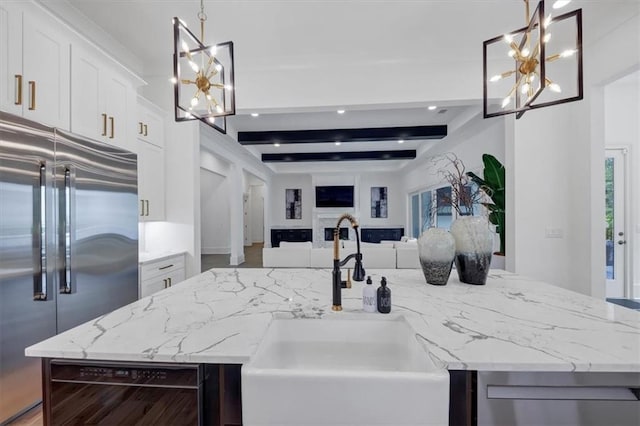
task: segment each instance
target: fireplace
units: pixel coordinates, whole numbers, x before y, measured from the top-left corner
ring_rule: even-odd
[[[332,241],[333,239],[333,233],[335,228],[325,227],[324,230],[324,241]],[[349,228],[347,227],[341,227],[339,233],[339,239],[344,240],[348,240],[349,238]]]

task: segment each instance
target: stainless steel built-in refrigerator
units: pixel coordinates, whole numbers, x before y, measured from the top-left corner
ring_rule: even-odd
[[[138,260],[137,155],[108,145],[85,139],[0,112],[0,425],[41,400],[41,360],[23,356],[26,347],[136,300],[138,295]]]

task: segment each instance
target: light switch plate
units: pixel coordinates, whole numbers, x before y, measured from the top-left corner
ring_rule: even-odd
[[[555,228],[547,227],[545,231],[545,237],[548,238],[563,238],[563,230],[560,228]]]

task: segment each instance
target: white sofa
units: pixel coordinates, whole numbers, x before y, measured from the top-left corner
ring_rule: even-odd
[[[263,248],[263,266],[279,268],[333,268],[333,249],[332,245],[322,248],[313,248],[311,242],[283,242],[276,248]],[[373,243],[361,242],[360,246],[365,269],[420,268],[417,253],[417,244],[413,242],[402,243],[393,241],[383,241],[379,243]],[[356,252],[356,241],[341,241],[340,258],[344,259],[348,255]],[[342,268],[353,268],[356,260],[352,259]]]
[[[421,267],[419,262],[417,240],[409,240],[405,242],[396,242],[395,246],[396,256],[396,268],[401,269],[408,269],[419,268]]]
[[[270,248],[263,248],[263,267],[284,268],[306,268],[310,267],[310,255],[312,248],[312,242],[292,242],[280,241],[280,247]]]
[[[396,256],[393,244],[385,244],[361,243],[361,252],[363,256],[363,262],[365,269],[369,268],[382,269],[396,269]],[[322,248],[312,248],[310,254],[310,267],[315,268],[333,268],[333,246]],[[355,241],[341,241],[340,254],[340,258],[343,259],[348,255],[356,252],[356,245]],[[355,264],[355,260],[351,259],[343,268],[353,268]]]
[[[382,244],[362,242],[361,241],[360,246],[365,269],[396,269],[396,257],[395,250],[391,244]],[[340,252],[340,256],[343,260],[348,255],[356,252],[356,241],[344,241],[343,247]],[[354,261],[352,260],[344,266],[347,268],[354,266]]]

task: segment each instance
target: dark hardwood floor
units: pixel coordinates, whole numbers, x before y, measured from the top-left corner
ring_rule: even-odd
[[[40,404],[27,412],[15,420],[7,424],[7,426],[43,426],[42,405]]]
[[[201,256],[201,271],[203,272],[212,268],[262,268],[262,249],[265,245],[262,243],[256,243],[252,245],[244,247],[245,262],[237,266],[233,266],[229,264],[230,254],[220,254],[208,255],[206,254]]]

